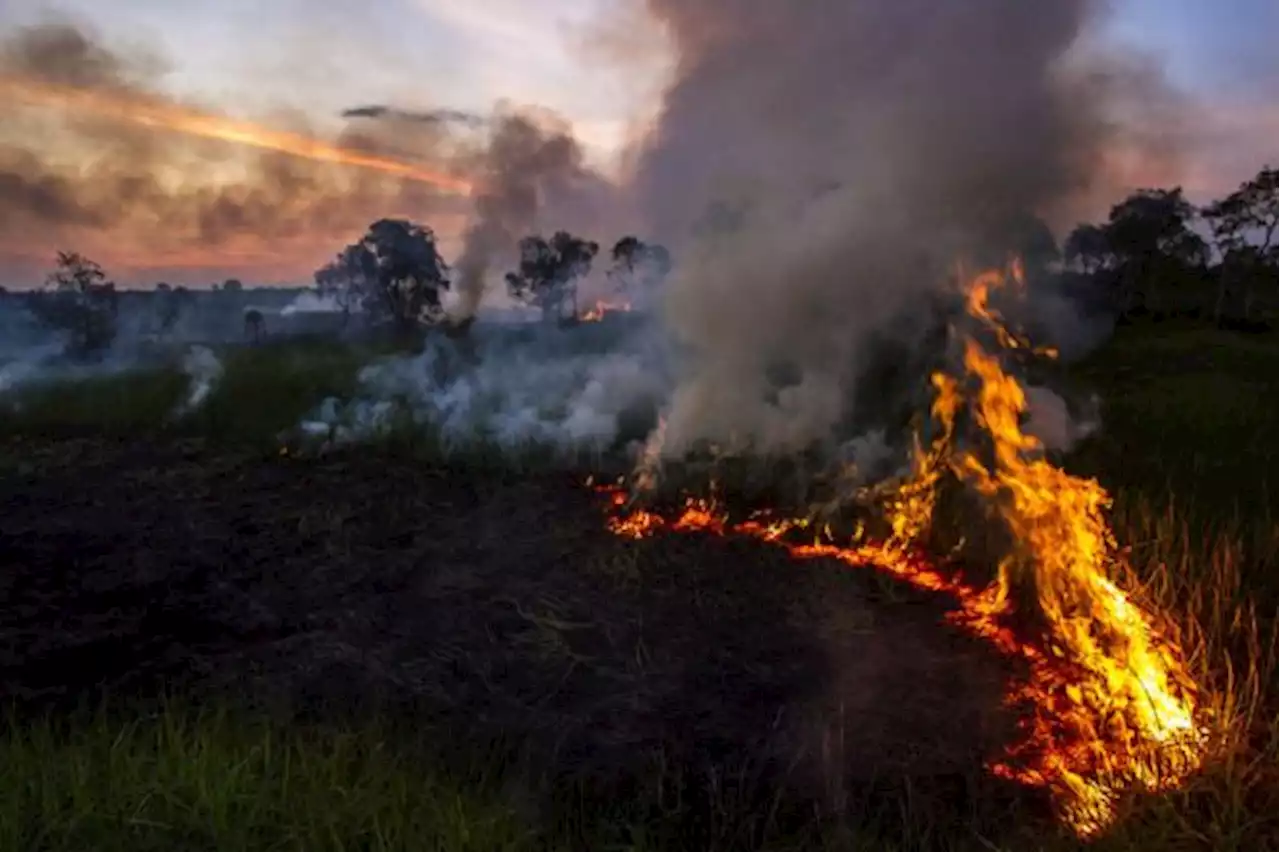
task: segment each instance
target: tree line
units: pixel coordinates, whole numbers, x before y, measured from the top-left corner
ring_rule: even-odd
[[[372,324],[388,324],[402,331],[443,320],[441,296],[451,288],[450,270],[439,251],[432,229],[403,219],[383,219],[373,223],[360,239],[347,246],[313,275],[318,294],[329,299],[346,315],[357,309]],[[599,243],[560,230],[550,236],[531,235],[519,240],[517,267],[503,276],[509,294],[516,300],[539,309],[545,319],[572,319],[578,317],[577,284],[590,273],[600,249]],[[655,286],[671,271],[671,256],[665,248],[628,235],[615,243],[610,253],[612,263],[607,276],[621,292],[635,286]]]
[[[1274,328],[1277,293],[1277,169],[1264,166],[1255,176],[1224,197],[1197,208],[1185,198],[1182,188],[1139,190],[1112,207],[1105,222],[1079,224],[1064,240],[1061,259],[1064,274],[1090,280],[1120,319],[1182,317],[1208,320],[1221,325]]]
[[[1266,167],[1225,197],[1198,208],[1185,198],[1182,188],[1139,190],[1112,207],[1105,222],[1078,224],[1059,247],[1047,226],[1031,216],[1010,231],[1008,240],[1023,258],[1030,273],[1055,279],[1063,292],[1108,311],[1120,319],[1182,317],[1235,327],[1275,329],[1277,298],[1277,169]],[[314,289],[342,312],[344,325],[354,312],[371,325],[406,332],[445,320],[441,297],[453,284],[432,228],[407,219],[379,219],[313,274]],[[29,295],[27,305],[39,322],[66,335],[70,354],[89,355],[108,349],[115,337],[119,294],[99,264],[75,252],[60,252],[44,288]],[[559,230],[550,236],[530,235],[518,241],[516,266],[503,277],[512,298],[539,310],[545,320],[574,320],[579,314],[577,283],[590,273],[600,251],[599,243]],[[607,277],[620,292],[659,286],[673,268],[668,249],[628,235],[611,246]],[[154,288],[161,300],[156,314],[160,333],[171,329],[193,298],[189,290],[160,283]],[[238,279],[228,279],[214,290],[236,294],[244,289]]]

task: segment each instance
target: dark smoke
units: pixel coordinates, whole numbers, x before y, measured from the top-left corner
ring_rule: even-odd
[[[401,215],[424,220],[465,213],[468,201],[425,184],[394,176],[150,128],[85,111],[18,108],[0,114],[0,227],[7,252],[16,246],[37,247],[46,264],[54,249],[80,245],[83,239],[133,242],[144,267],[159,254],[249,246],[268,253],[282,240],[298,240],[313,246],[317,266],[336,247],[380,216]],[[157,87],[155,63],[119,55],[76,26],[55,23],[14,30],[0,44],[0,83],[21,90],[22,85],[58,84],[115,101],[177,106]],[[348,130],[337,144],[390,155],[392,134],[376,127]],[[414,147],[417,155],[429,161],[440,134],[425,126],[419,136],[397,127],[394,145]],[[200,182],[201,163],[217,164],[232,160],[243,167],[231,182]]]
[[[758,449],[788,452],[833,439],[853,411],[887,404],[887,400],[857,395],[870,340],[906,314],[924,314],[959,258],[990,259],[1013,247],[1007,237],[1028,214],[1044,215],[1086,187],[1088,172],[1106,138],[1095,79],[1075,79],[1063,64],[1088,24],[1093,4],[1080,0],[1027,3],[1022,0],[812,0],[800,4],[762,0],[648,0],[649,9],[666,28],[676,53],[676,68],[659,116],[636,156],[635,190],[650,233],[672,246],[680,262],[668,293],[668,323],[698,354],[696,366],[673,395],[667,426],[668,452],[678,452],[697,439],[751,443]],[[793,377],[780,389],[767,378],[781,365]]]
[[[491,136],[475,170],[472,218],[465,235],[461,256],[456,263],[459,319],[473,315],[483,299],[489,274],[496,263],[510,261],[519,238],[529,234],[564,229],[590,236],[601,232],[602,219],[608,218],[617,203],[614,185],[585,165],[582,148],[566,125],[550,116],[500,109],[490,122]]]

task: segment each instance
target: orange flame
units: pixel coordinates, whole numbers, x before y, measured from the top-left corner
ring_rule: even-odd
[[[7,99],[32,105],[70,108],[102,117],[202,138],[219,140],[277,152],[309,160],[372,170],[462,194],[470,193],[470,182],[444,173],[401,161],[341,147],[299,134],[273,130],[258,125],[135,95],[111,93],[40,81],[0,76],[0,93]]]
[[[715,501],[689,498],[682,512],[672,520],[646,510],[625,511],[629,497],[620,485],[601,488],[610,498],[609,528],[617,535],[640,538],[664,529],[750,536],[783,546],[796,558],[832,558],[851,566],[873,566],[921,589],[950,594],[959,605],[947,620],[1025,663],[1027,674],[1008,687],[1007,702],[1022,712],[1021,736],[988,766],[995,775],[1050,792],[1062,817],[1082,838],[1095,834],[1115,820],[1117,796],[1127,789],[1168,790],[1183,782],[1202,762],[1206,737],[1194,687],[1177,643],[1158,629],[1158,619],[1135,604],[1106,575],[1121,559],[1103,514],[1110,498],[1096,481],[1074,477],[1045,460],[1039,441],[1020,430],[1025,401],[1021,387],[973,338],[966,340],[962,376],[935,375],[932,413],[942,432],[928,448],[917,446],[913,472],[885,502],[892,533],[886,542],[870,542],[859,535],[847,544],[835,543],[828,531],[818,531],[811,543],[797,544],[783,536],[809,523],[762,512],[732,525]],[[976,587],[926,554],[923,538],[931,523],[938,484],[947,474],[966,484],[996,508],[1016,542],[989,588]],[[968,312],[993,331],[1003,347],[1024,345],[1005,330],[987,300],[991,290],[1010,281],[1021,284],[1021,271],[1015,264],[1008,274],[987,271],[968,283]],[[990,463],[956,445],[956,423],[966,405],[993,450]],[[1025,639],[1025,620],[1015,621],[1015,600],[1033,600],[1041,634]],[[1014,588],[1029,588],[1030,596],[1013,596]],[[976,386],[966,393],[962,379]]]
[[[615,312],[628,312],[632,310],[630,303],[626,301],[615,302],[604,300],[597,300],[593,306],[580,314],[579,320],[583,322],[596,322],[602,320],[606,313]]]

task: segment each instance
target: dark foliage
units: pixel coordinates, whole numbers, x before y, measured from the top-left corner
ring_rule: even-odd
[[[506,278],[509,291],[513,297],[539,307],[545,318],[572,318],[577,316],[577,280],[589,273],[594,259],[599,249],[598,243],[582,239],[563,231],[558,231],[549,239],[536,235],[523,238],[519,243],[520,261],[517,271],[507,273]],[[566,306],[571,308],[566,317]]]
[[[118,295],[114,284],[97,263],[75,252],[58,252],[55,270],[48,277],[44,288],[30,294],[27,301],[28,310],[44,325],[65,335],[68,354],[74,357],[88,358],[99,356],[112,346],[117,333]]]

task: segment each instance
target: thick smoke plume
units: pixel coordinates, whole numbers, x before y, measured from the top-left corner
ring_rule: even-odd
[[[83,29],[61,23],[13,30],[0,44],[0,91],[18,104],[0,116],[0,230],[6,255],[24,258],[9,274],[30,277],[48,263],[54,249],[73,245],[100,258],[113,269],[184,268],[194,255],[207,264],[212,255],[260,262],[275,259],[294,270],[316,265],[375,218],[399,214],[427,221],[460,220],[470,204],[454,190],[384,172],[209,139],[129,120],[139,110],[164,116],[167,110],[202,113],[215,122],[219,114],[177,102],[162,92],[152,63],[114,52]],[[351,125],[329,144],[373,155],[411,150],[428,163],[442,143],[444,130],[427,123],[398,123],[393,136],[383,124],[365,122]],[[75,98],[56,105],[63,92],[72,92]]]
[[[568,126],[548,114],[500,108],[490,122],[491,136],[474,172],[473,210],[456,267],[459,301],[454,310],[459,320],[474,315],[484,297],[490,273],[497,262],[513,262],[516,243],[527,234],[565,229],[596,234],[618,204],[614,185],[584,164],[584,152]]]
[[[676,71],[657,120],[636,154],[634,187],[650,233],[669,243],[681,261],[669,286],[666,316],[672,330],[696,355],[670,402],[665,438],[668,453],[679,454],[700,439],[785,454],[838,438],[848,422],[891,401],[866,389],[873,341],[905,318],[905,340],[920,334],[958,259],[987,262],[1017,248],[1013,235],[1029,215],[1044,215],[1082,189],[1105,137],[1099,116],[1097,79],[1072,78],[1064,61],[1083,32],[1093,5],[1083,0],[945,2],[941,0],[821,0],[788,4],[758,0],[648,0],[649,10],[665,25],[676,54]]]

